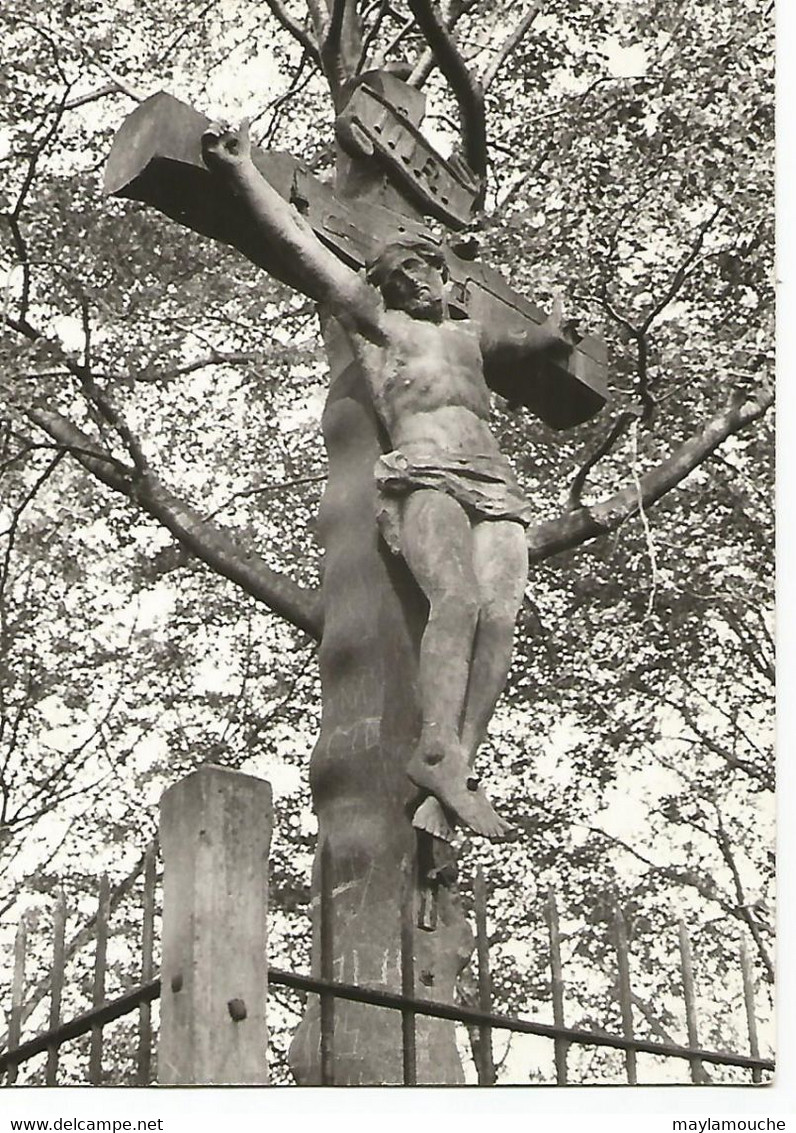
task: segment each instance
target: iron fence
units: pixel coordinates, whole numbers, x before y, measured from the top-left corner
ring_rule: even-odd
[[[409,887],[401,905],[401,992],[345,983],[331,978],[334,947],[331,865],[327,852],[321,853],[320,918],[320,977],[268,967],[268,984],[320,996],[321,1084],[334,1085],[335,1003],[341,999],[400,1012],[404,1085],[417,1083],[416,1018],[422,1016],[453,1021],[478,1031],[477,1056],[479,1083],[494,1085],[496,1078],[492,1041],[494,1031],[541,1037],[553,1042],[556,1085],[568,1083],[568,1050],[573,1046],[608,1048],[623,1052],[626,1082],[638,1083],[637,1054],[648,1054],[687,1062],[691,1082],[707,1082],[705,1063],[748,1070],[752,1082],[761,1083],[764,1072],[774,1072],[774,1061],[760,1056],[751,965],[745,948],[740,955],[746,1022],[750,1045],[749,1054],[700,1048],[698,1041],[698,1025],[691,946],[685,924],[679,924],[680,968],[688,1043],[683,1045],[640,1038],[634,1034],[630,951],[626,927],[620,911],[615,911],[614,928],[622,1034],[598,1032],[565,1026],[565,994],[558,906],[552,891],[546,898],[552,1024],[493,1012],[486,918],[486,888],[480,870],[473,885],[478,969],[478,1008],[439,1002],[416,997],[414,970],[414,916]],[[105,986],[111,893],[106,877],[101,879],[93,933],[95,941],[91,1009],[65,1022],[60,1018],[67,950],[65,946],[66,904],[60,893],[54,911],[48,1026],[43,1032],[22,1041],[27,933],[23,920],[16,935],[8,1033],[5,1051],[0,1052],[0,1073],[11,1086],[22,1064],[46,1052],[45,1083],[56,1085],[61,1047],[89,1034],[87,1081],[95,1086],[103,1082],[103,1028],[118,1019],[138,1011],[136,1084],[150,1085],[153,1048],[152,1003],[160,997],[160,982],[153,971],[156,874],[154,844],[143,858],[143,901],[140,947],[141,983],[119,996],[106,1001]]]

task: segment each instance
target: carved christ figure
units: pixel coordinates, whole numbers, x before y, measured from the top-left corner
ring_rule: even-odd
[[[555,317],[507,340],[490,336],[490,327],[448,315],[445,293],[446,270],[440,251],[429,243],[398,241],[386,245],[361,276],[324,247],[303,217],[268,184],[252,162],[246,124],[236,133],[221,125],[212,125],[203,137],[203,156],[209,170],[224,178],[271,247],[297,268],[308,289],[342,325],[366,378],[373,403],[391,445],[376,465],[380,531],[391,551],[402,556],[430,606],[420,648],[418,680],[423,727],[406,772],[422,795],[413,825],[439,837],[449,838],[454,821],[485,837],[504,838],[511,829],[492,807],[471,768],[509,671],[515,621],[525,586],[528,564],[525,530],[533,514],[488,426],[490,398],[484,375],[484,357],[496,349],[507,360],[513,352],[563,358],[572,350]]]

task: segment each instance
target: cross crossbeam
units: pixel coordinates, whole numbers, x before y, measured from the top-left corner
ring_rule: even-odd
[[[289,263],[262,239],[245,210],[232,208],[224,187],[205,167],[201,152],[201,136],[211,122],[206,116],[162,91],[146,100],[123,123],[114,140],[106,169],[104,193],[144,202],[195,231],[236,248],[250,260],[290,286],[305,290]],[[442,247],[451,278],[451,312],[454,317],[470,317],[505,332],[519,332],[545,321],[545,313],[510,287],[499,273],[458,246],[458,253],[420,219],[377,204],[341,199],[292,155],[254,147],[253,159],[259,171],[281,196],[292,203],[308,220],[319,239],[349,266],[359,270],[387,239],[397,236],[424,238]],[[565,429],[584,422],[600,411],[607,399],[605,383],[607,360],[604,342],[590,335],[577,339],[567,362],[538,365],[496,358],[484,368],[488,385],[514,405],[523,404],[554,429]]]

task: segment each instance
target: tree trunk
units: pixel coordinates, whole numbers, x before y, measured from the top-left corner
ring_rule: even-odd
[[[416,927],[421,898],[411,806],[415,792],[403,771],[421,726],[416,684],[418,646],[427,613],[425,601],[402,561],[392,556],[380,540],[376,520],[375,463],[385,440],[361,375],[338,325],[329,319],[324,330],[331,371],[331,387],[323,418],[323,431],[329,457],[329,477],[319,516],[319,533],[325,549],[324,579],[325,627],[319,658],[323,692],[322,730],[311,763],[312,794],[319,822],[318,850],[313,877],[313,971],[320,975],[320,851],[326,845],[332,881],[333,971],[335,979],[401,992],[401,908],[405,869],[411,870]],[[333,1078],[336,1084],[393,1085],[403,1081],[400,1012],[338,1000],[335,1009]],[[440,885],[436,892],[436,926],[431,931],[415,927],[415,964],[417,996],[452,1002],[455,979],[471,953],[472,935],[461,911],[455,887]],[[452,1022],[417,1017],[417,1083],[460,1083],[463,1075]],[[320,1083],[320,1007],[314,996],[291,1047],[291,1066],[300,1085]]]

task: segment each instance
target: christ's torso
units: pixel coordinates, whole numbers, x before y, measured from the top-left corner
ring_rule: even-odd
[[[393,448],[424,447],[455,453],[490,454],[499,451],[488,425],[490,399],[483,373],[483,365],[477,331],[469,320],[445,320],[438,322],[411,317],[403,311],[387,310],[382,317],[388,343],[383,347],[363,351],[363,360],[378,413],[387,429]]]

